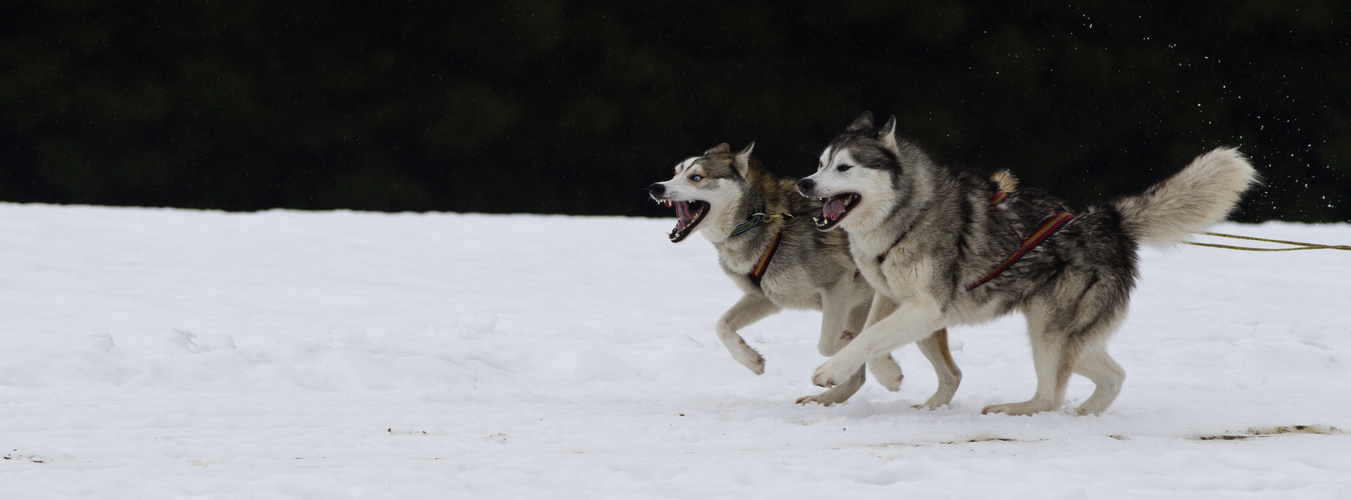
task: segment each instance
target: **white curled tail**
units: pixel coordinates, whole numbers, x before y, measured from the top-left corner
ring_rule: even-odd
[[[1234,148],[1218,148],[1196,158],[1186,167],[1171,177],[1150,187],[1140,194],[1115,200],[1112,204],[1122,217],[1123,229],[1142,243],[1155,246],[1168,246],[1186,241],[1192,233],[1199,232],[1225,219],[1238,203],[1243,193],[1258,181],[1258,175],[1249,162]]]

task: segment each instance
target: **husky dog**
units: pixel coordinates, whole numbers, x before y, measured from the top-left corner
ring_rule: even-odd
[[[1137,245],[1172,246],[1226,217],[1258,176],[1252,166],[1234,149],[1220,148],[1200,156],[1179,172],[1139,193],[1092,207],[1074,217],[1060,201],[1034,188],[1002,194],[991,179],[938,163],[914,142],[895,133],[895,117],[876,129],[871,114],[866,112],[825,148],[816,173],[797,182],[802,195],[825,200],[816,224],[820,230],[842,229],[848,234],[851,252],[863,276],[877,289],[866,329],[813,373],[813,383],[827,388],[847,378],[864,362],[950,325],[984,322],[1018,309],[1027,319],[1038,383],[1035,395],[1026,402],[988,406],[982,412],[1021,415],[1058,409],[1064,403],[1066,383],[1072,372],[1084,375],[1096,385],[1093,394],[1076,409],[1081,414],[1100,414],[1114,402],[1124,379],[1124,370],[1107,354],[1106,341],[1123,321],[1137,274]]]
[[[754,143],[735,155],[725,143],[676,165],[672,179],[650,185],[649,191],[653,201],[676,209],[678,220],[669,238],[675,244],[700,231],[718,250],[721,267],[745,295],[716,322],[716,334],[737,361],[759,375],[764,371],[764,359],[736,331],[785,308],[821,310],[823,314],[818,350],[826,357],[836,353],[862,329],[874,292],[855,267],[844,234],[817,232],[808,215],[821,212],[820,202],[797,195],[794,180],[774,178],[751,154]],[[888,352],[880,352],[853,367],[827,392],[798,399],[798,403],[815,402],[824,405],[845,401],[863,385],[865,361],[879,382],[892,391],[899,389],[902,371]],[[949,402],[962,376],[949,352],[945,330],[937,329],[917,339],[923,353],[933,365],[942,386],[923,406],[935,408]]]

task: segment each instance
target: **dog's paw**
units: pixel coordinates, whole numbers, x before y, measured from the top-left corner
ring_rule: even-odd
[[[764,357],[754,349],[750,347],[743,341],[738,343],[729,345],[728,350],[736,361],[749,369],[757,375],[763,374],[765,361]]]
[[[751,355],[736,358],[738,361],[757,375],[762,375],[764,372],[765,359],[757,352],[753,350],[750,350]]]
[[[820,394],[798,398],[796,401],[797,404],[805,405],[811,403],[815,403],[824,406],[829,406],[841,402],[836,400],[837,399],[829,394],[833,391],[827,391]]]
[[[936,410],[946,405],[950,402],[944,401],[935,401],[934,398],[929,398],[931,399],[921,404],[912,405],[912,408],[924,410]]]
[[[796,400],[797,404],[817,403],[823,406],[831,406],[831,405],[844,402],[857,392],[863,381],[861,369],[854,377],[847,380],[845,382],[819,394],[803,397]]]
[[[828,373],[824,371],[824,367],[820,367],[813,373],[812,380],[813,384],[819,387],[833,387],[836,383],[835,379]]]
[[[1015,416],[1024,416],[1056,409],[1051,405],[1035,401],[1026,401],[1028,402],[996,405],[987,406],[982,410],[982,414],[1000,413]]]
[[[940,391],[931,396],[925,403],[914,405],[912,406],[917,409],[935,410],[939,408],[950,404],[952,397],[952,393],[945,393],[940,390]],[[994,407],[987,407],[986,410],[988,410]]]
[[[753,357],[744,360],[739,359],[737,360],[757,375],[762,375],[764,372],[765,359],[757,352]]]
[[[1015,405],[1007,404],[1003,404],[999,405],[991,405],[982,409],[981,414],[1005,414],[1020,415],[1017,413],[1011,413],[1011,407]]]
[[[832,358],[816,369],[812,377],[813,384],[822,387],[832,387],[846,381],[852,374],[857,367],[852,367],[840,362],[838,358]]]
[[[869,362],[868,367],[876,380],[888,390],[894,392],[898,391],[901,385],[903,378],[902,370],[894,359],[889,354],[875,359]]]

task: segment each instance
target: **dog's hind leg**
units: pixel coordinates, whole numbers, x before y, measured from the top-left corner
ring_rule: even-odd
[[[939,383],[936,392],[924,403],[913,407],[933,410],[950,403],[961,381],[962,373],[955,363],[950,352],[946,328],[935,331],[928,337],[917,342],[921,351],[934,368]]]
[[[1052,299],[1042,299],[1031,302],[1024,310],[1037,378],[1037,389],[1033,398],[1025,402],[987,406],[981,413],[1004,413],[1012,415],[1025,415],[1058,409],[1064,402],[1065,388],[1075,365],[1077,351],[1079,347],[1073,339],[1079,337],[1086,325],[1081,325],[1074,329],[1075,310]],[[1082,303],[1073,303],[1077,307]]]
[[[982,414],[1003,413],[1011,415],[1026,415],[1058,409],[1063,403],[1065,390],[1071,371],[1073,360],[1062,335],[1053,335],[1040,331],[1031,332],[1033,348],[1033,356],[1037,379],[1037,389],[1033,398],[1024,402],[988,406],[982,410]]]
[[[822,320],[818,345],[818,350],[822,356],[832,356],[851,341],[860,330],[866,310],[861,311],[857,300],[843,287],[837,287],[821,294],[822,309]]]
[[[750,294],[746,294],[719,319],[715,327],[718,337],[737,361],[757,374],[762,374],[764,370],[764,358],[755,350],[747,344],[737,331],[780,310],[779,306],[772,303],[768,298]]]
[[[1106,343],[1124,317],[1130,286],[1130,276],[1103,272],[1086,273],[1071,269],[1055,286],[1030,299],[1024,307],[1038,380],[1037,392],[1033,399],[1023,403],[989,406],[983,413],[999,412],[1020,415],[1057,409],[1063,404],[1069,375],[1076,372],[1086,376],[1095,383],[1095,392],[1077,409],[1080,414],[1095,414],[1104,411],[1118,395],[1125,375],[1123,369],[1106,352]]]
[[[1077,413],[1084,415],[1096,415],[1106,410],[1112,403],[1119,393],[1125,378],[1125,370],[1107,353],[1105,342],[1099,342],[1088,346],[1079,355],[1074,366],[1074,371],[1090,379],[1095,385],[1095,389],[1091,396],[1076,409]]]

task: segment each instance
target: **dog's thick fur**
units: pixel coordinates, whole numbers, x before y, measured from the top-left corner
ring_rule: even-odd
[[[774,178],[751,154],[753,144],[735,155],[725,143],[687,160],[676,165],[673,179],[653,184],[649,189],[652,200],[677,209],[679,219],[670,239],[677,243],[694,232],[701,232],[717,249],[722,269],[745,294],[715,324],[718,336],[736,360],[757,374],[764,373],[764,359],[736,331],[785,308],[821,310],[823,314],[818,349],[825,356],[837,353],[863,326],[874,292],[865,279],[858,275],[844,234],[816,232],[809,216],[820,211],[821,204],[797,194],[794,180]],[[943,387],[922,406],[934,408],[949,402],[962,376],[948,350],[945,329],[921,339],[920,348],[934,366]],[[840,383],[824,393],[799,399],[799,403],[815,402],[825,405],[846,401],[865,381],[862,361],[836,382]],[[882,352],[866,361],[877,380],[891,390],[898,390],[902,376],[900,368],[888,352]],[[758,286],[748,275],[780,232],[780,243]],[[775,217],[733,237],[734,229],[757,213],[798,215],[790,218]]]
[[[862,363],[946,326],[984,322],[1018,309],[1026,316],[1038,382],[1035,396],[1026,402],[989,406],[983,411],[1022,415],[1061,408],[1070,373],[1082,374],[1096,385],[1094,392],[1076,410],[1083,415],[1106,411],[1120,391],[1125,372],[1108,354],[1105,344],[1124,319],[1137,274],[1136,253],[1138,244],[1171,245],[1225,218],[1257,178],[1254,168],[1233,149],[1220,148],[1198,157],[1180,172],[1138,194],[1088,208],[999,276],[972,290],[966,289],[1018,249],[1024,238],[1064,207],[1060,201],[1039,190],[1022,188],[997,205],[990,202],[998,188],[995,181],[968,171],[939,164],[914,142],[896,135],[894,117],[878,130],[867,112],[825,148],[818,172],[798,182],[800,190],[807,197],[828,199],[817,226],[825,231],[837,227],[847,232],[855,262],[877,292],[864,332],[814,372],[813,383],[828,387],[849,376]]]

